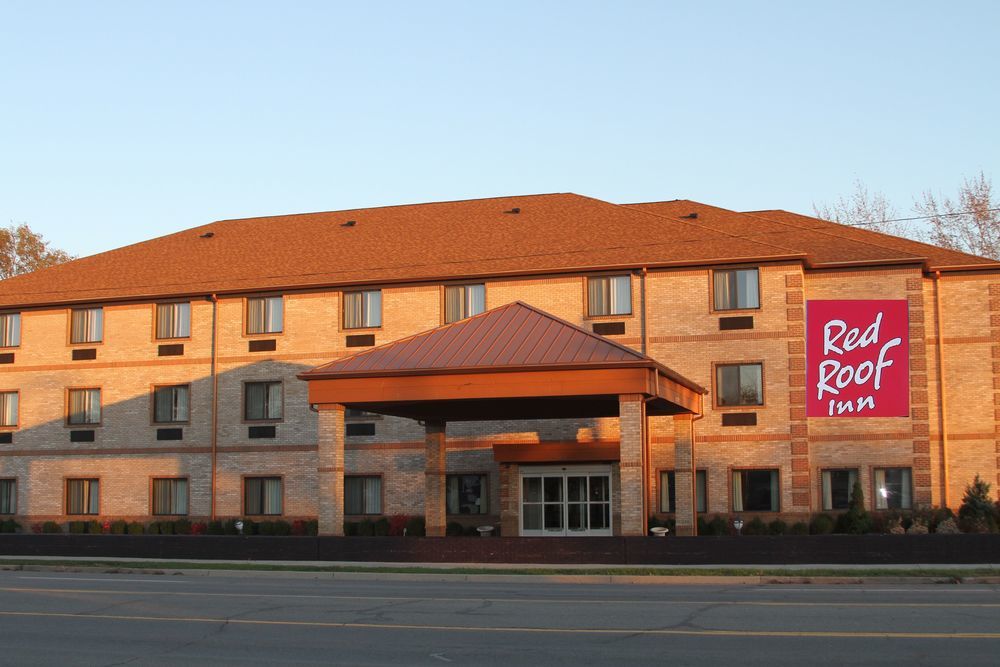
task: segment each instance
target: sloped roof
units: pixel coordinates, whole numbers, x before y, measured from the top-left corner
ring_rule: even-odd
[[[704,393],[705,389],[653,360],[633,350],[522,302],[518,301],[485,312],[481,314],[337,360],[298,375],[303,380],[338,378],[514,370],[564,370],[586,368],[648,367],[657,369],[665,376],[694,391]]]
[[[574,194],[545,194],[219,221],[0,282],[0,307],[95,302],[123,299],[350,285],[643,266],[667,266],[787,258],[788,252],[769,243],[740,238],[728,233]]]

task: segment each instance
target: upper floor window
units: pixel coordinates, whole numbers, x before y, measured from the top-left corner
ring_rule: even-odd
[[[282,383],[278,381],[268,381],[264,382],[249,382],[245,383],[244,409],[244,416],[247,421],[278,420],[282,418],[283,410],[283,400]]]
[[[0,392],[0,427],[17,427],[18,421],[19,395],[17,391],[9,391],[7,392]]]
[[[910,468],[876,468],[874,472],[875,502],[875,509],[910,509],[912,505],[912,472]]]
[[[485,312],[485,284],[473,284],[471,285],[447,286],[445,290],[445,323],[451,323]]]
[[[626,315],[631,314],[632,310],[631,289],[631,276],[627,275],[611,276],[589,277],[587,281],[588,289],[588,316]]]
[[[189,385],[176,385],[154,387],[154,423],[160,423],[189,422]]]
[[[16,479],[0,479],[0,514],[16,514]]]
[[[70,425],[95,425],[101,423],[101,389],[70,389],[68,393],[68,413],[67,420]]]
[[[156,309],[156,339],[186,338],[190,337],[190,302],[177,303],[157,304]]]
[[[283,329],[283,299],[280,295],[272,297],[255,297],[247,299],[246,334],[266,334],[281,333]]]
[[[70,343],[97,343],[103,341],[103,307],[74,309],[71,313],[71,320]]]
[[[758,406],[763,404],[762,364],[758,363],[751,364],[737,364],[717,365],[716,370],[717,374],[716,383],[716,405],[720,407],[743,406]]]
[[[382,297],[381,290],[367,290],[369,291],[349,292],[343,294],[343,321],[345,329],[380,327],[382,322]]]
[[[9,313],[5,314],[0,314],[0,347],[16,347],[20,345],[20,324],[21,318],[20,313]]]
[[[748,269],[720,270],[714,271],[714,310],[755,309],[759,308],[759,279],[758,268]]]
[[[734,512],[753,511],[780,511],[780,491],[778,470],[733,470],[732,475],[732,499]]]

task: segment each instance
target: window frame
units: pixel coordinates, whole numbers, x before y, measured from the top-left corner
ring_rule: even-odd
[[[738,266],[714,269],[709,269],[709,312],[714,314],[717,313],[724,314],[745,312],[750,314],[761,311],[762,295],[762,287],[761,283],[762,267],[758,266]],[[757,274],[757,296],[758,306],[751,308],[747,307],[725,308],[719,308],[715,302],[715,273],[720,273],[742,271],[748,271],[750,270],[756,270]]]
[[[63,509],[66,517],[73,516],[102,516],[102,501],[103,503],[102,493],[103,485],[101,476],[63,476]],[[98,486],[97,501],[97,512],[71,513],[69,510],[69,483],[73,481],[97,482]]]
[[[0,350],[15,350],[20,348],[23,337],[23,329],[24,319],[21,311],[5,311],[0,313],[0,318],[11,316],[16,316],[18,320],[18,337],[17,344],[13,345],[2,345],[2,339],[0,339]]]
[[[463,310],[465,307],[468,287],[483,286],[483,312],[489,311],[489,299],[487,286],[485,281],[482,282],[462,282],[446,283],[441,285],[440,294],[440,309],[441,314],[440,321],[442,325],[451,324],[463,321],[482,313],[477,313],[474,315],[466,315],[459,319],[449,322],[447,319],[447,295],[448,289],[463,288]]]
[[[767,407],[765,392],[767,378],[763,359],[753,359],[755,360],[712,362],[712,393],[713,409],[720,411],[755,411]],[[719,401],[720,397],[719,369],[723,367],[736,366],[752,366],[755,365],[760,366],[761,385],[760,390],[760,403],[754,404],[721,405]]]
[[[819,485],[819,503],[820,511],[827,512],[832,512],[843,511],[849,508],[851,496],[854,488],[849,488],[847,494],[848,498],[846,507],[840,508],[832,507],[833,503],[831,499],[831,508],[825,508],[824,477],[824,473],[845,472],[855,472],[857,482],[862,480],[860,467],[838,466],[836,467],[821,467],[818,469]]]
[[[782,482],[782,471],[780,466],[737,466],[728,468],[728,492],[729,500],[728,507],[731,514],[779,514],[782,510],[782,497],[783,493]],[[768,510],[749,510],[745,508],[741,510],[735,510],[735,498],[733,492],[733,474],[739,472],[759,472],[761,471],[776,472],[775,478],[777,487],[777,508]]]
[[[12,516],[17,515],[18,499],[18,477],[0,477],[0,484],[9,483],[12,485],[12,493],[11,512],[4,512],[0,511],[0,516]]]
[[[662,490],[662,475],[667,474],[674,474],[676,479],[676,468],[658,468],[655,480],[656,514],[675,514],[677,510],[673,509],[668,511],[663,510],[661,488]],[[700,475],[704,477],[704,510],[695,509],[695,515],[708,514],[709,488],[709,481],[708,470],[705,468],[697,468],[695,471],[697,485],[697,476]],[[675,506],[676,504],[676,492],[675,494]]]
[[[66,327],[67,337],[67,345],[71,347],[91,347],[105,344],[106,338],[106,310],[105,306],[83,306],[71,307],[67,309],[67,323]],[[101,310],[101,339],[97,341],[91,341],[73,342],[73,313],[82,310]]]
[[[191,396],[192,388],[191,383],[159,383],[151,385],[150,396],[150,424],[155,426],[166,425],[191,425],[191,411],[192,403]],[[157,390],[167,388],[176,388],[179,387],[187,387],[188,391],[187,402],[187,412],[188,418],[184,421],[157,421],[156,416],[156,394]]]
[[[12,393],[17,395],[17,412],[15,416],[15,423],[11,425],[5,425],[0,422],[0,432],[13,431],[20,429],[20,410],[21,406],[20,393],[20,389],[0,389],[0,394],[7,394]],[[2,415],[0,415],[0,419],[2,419]]]
[[[71,387],[66,387],[64,402],[64,423],[65,427],[75,429],[83,429],[100,427],[104,425],[103,419],[104,415],[104,395],[102,386],[73,386]],[[71,423],[71,413],[70,408],[71,404],[70,395],[72,391],[85,391],[88,390],[96,390],[99,394],[99,405],[100,417],[99,422]]]
[[[193,319],[193,313],[192,302],[189,300],[180,300],[176,301],[159,301],[152,304],[152,339],[154,342],[165,341],[189,341],[192,339]],[[160,306],[177,306],[187,304],[188,308],[188,336],[159,338],[157,334],[158,328],[158,319]]]
[[[149,477],[149,506],[150,516],[190,516],[191,488],[190,476],[162,476],[158,475]],[[187,512],[183,513],[174,513],[156,512],[155,497],[155,483],[162,480],[177,481],[182,480],[186,482],[186,500]]]
[[[360,473],[356,474],[344,474],[344,495],[343,504],[345,517],[378,517],[385,516],[385,482],[383,473]],[[380,489],[380,512],[376,513],[370,513],[368,512],[357,514],[348,513],[347,494],[347,484],[349,479],[365,479],[368,478],[375,478],[379,479]],[[362,509],[368,509],[367,507]]]
[[[491,506],[490,499],[490,475],[486,472],[456,472],[452,473],[447,473],[445,477],[445,510],[446,516],[453,517],[472,517],[488,515]],[[480,497],[481,505],[486,511],[475,514],[469,513],[467,514],[450,512],[448,506],[448,488],[449,484],[448,479],[454,477],[482,477]]]
[[[869,476],[871,492],[871,501],[868,503],[872,511],[882,512],[896,510],[912,510],[914,507],[914,478],[913,465],[899,464],[901,465],[874,465],[870,466]],[[894,470],[905,470],[909,471],[910,499],[909,507],[902,507],[896,508],[889,506],[882,508],[878,507],[877,496],[878,490],[876,486],[876,472],[881,470],[883,471]]]
[[[283,293],[267,293],[243,297],[242,302],[243,318],[242,337],[247,339],[266,338],[270,338],[283,335],[286,330],[285,324],[287,313],[287,295]],[[271,332],[250,333],[249,328],[250,323],[249,316],[249,305],[251,300],[260,299],[266,300],[273,299],[280,299],[282,306],[282,310],[281,331]]]
[[[378,331],[382,329],[384,325],[385,297],[385,290],[380,287],[377,288],[344,290],[340,292],[339,307],[340,311],[339,316],[340,331],[347,332],[374,331]],[[357,327],[347,327],[346,316],[347,295],[354,294],[364,294],[370,292],[380,292],[379,305],[379,320],[380,324],[375,326],[365,325]],[[364,308],[364,296],[362,296],[362,319],[365,320],[366,312]]]
[[[284,474],[268,474],[264,473],[258,474],[241,474],[241,508],[243,516],[252,517],[263,517],[286,516],[286,491],[285,478]],[[278,479],[280,484],[281,492],[281,511],[278,513],[251,513],[247,511],[246,481],[250,479]]]
[[[284,388],[284,381],[281,379],[260,379],[256,380],[243,380],[241,384],[242,389],[241,408],[241,419],[242,423],[255,424],[274,424],[283,422],[285,418],[285,406],[286,398]],[[280,416],[276,418],[272,418],[252,419],[247,417],[247,385],[252,384],[265,384],[269,385],[274,383],[281,385],[281,395]]]
[[[631,272],[611,272],[607,273],[602,273],[590,274],[583,276],[582,284],[583,294],[583,313],[585,321],[598,320],[608,320],[617,319],[634,318],[636,312],[635,293],[633,275]],[[627,277],[629,281],[629,313],[615,314],[595,315],[591,314],[589,291],[590,280],[595,279],[610,279],[617,277]]]

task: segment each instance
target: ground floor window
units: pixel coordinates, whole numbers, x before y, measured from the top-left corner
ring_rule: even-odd
[[[345,515],[365,515],[382,514],[382,479],[378,476],[350,476],[345,478]]]
[[[660,475],[660,512],[671,513],[676,512],[676,494],[675,475],[674,471],[662,471]],[[707,475],[705,470],[697,470],[696,475],[696,512],[701,513],[706,512],[707,502]]]
[[[282,479],[278,477],[245,477],[244,482],[244,514],[249,515],[282,515]]]
[[[488,510],[486,475],[447,475],[447,513],[452,515],[469,514],[486,514]]]
[[[778,470],[734,470],[732,474],[732,498],[734,512],[753,511],[780,511],[780,491]]]
[[[66,514],[71,515],[99,515],[99,479],[67,479],[66,484]]]
[[[910,509],[912,505],[912,474],[910,468],[876,468],[874,471],[875,509]]]
[[[16,513],[16,480],[12,479],[0,479],[0,514],[12,514]]]
[[[827,510],[835,510],[848,509],[854,486],[857,480],[857,469],[843,469],[841,470],[824,470],[821,475],[822,495],[822,509]]]
[[[152,514],[157,515],[188,515],[188,480],[184,478],[162,478],[152,480]]]

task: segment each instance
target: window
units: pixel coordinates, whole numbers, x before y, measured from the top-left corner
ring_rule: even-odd
[[[18,417],[19,395],[17,391],[11,391],[7,392],[0,392],[0,427],[16,427],[18,424]]]
[[[178,303],[156,304],[156,339],[163,339],[186,338],[190,337],[190,303]]]
[[[486,475],[447,475],[447,513],[452,515],[467,514],[487,514],[488,500],[486,496]]]
[[[100,343],[103,339],[103,308],[74,309],[71,313],[71,331],[70,340],[72,344],[85,343]]]
[[[0,314],[0,347],[16,347],[20,345],[20,313],[10,313],[6,314]]]
[[[718,270],[713,272],[714,286],[714,310],[755,309],[759,308],[759,284],[758,269]]]
[[[94,515],[99,514],[99,479],[67,479],[66,484],[66,514],[71,515]]]
[[[188,480],[184,478],[160,478],[152,480],[152,515],[188,515]]]
[[[0,479],[0,514],[16,514],[16,479]]]
[[[451,323],[485,312],[485,285],[481,284],[450,286],[445,287],[445,323]]]
[[[716,402],[718,407],[745,406],[758,406],[763,404],[762,363],[742,364],[720,365],[716,368],[717,375],[716,382]]]
[[[246,334],[266,334],[281,333],[283,329],[283,299],[279,296],[273,297],[256,297],[247,299],[247,313]]]
[[[601,277],[588,277],[588,316],[625,315],[632,313],[631,295],[631,278],[628,274],[623,276]]]
[[[162,386],[154,388],[154,423],[160,423],[189,422],[189,385],[177,385],[175,386]]]
[[[373,515],[382,513],[382,481],[380,476],[351,476],[345,478],[345,515]]]
[[[857,480],[857,471],[853,469],[845,469],[841,470],[824,470],[821,475],[822,493],[822,506],[824,510],[839,510],[848,508],[854,486]]]
[[[101,423],[101,389],[69,389],[68,394],[68,424],[73,425],[95,425]]]
[[[244,482],[244,514],[249,515],[282,515],[282,479],[278,477],[245,477]]]
[[[675,471],[663,471],[660,475],[660,512],[671,513],[676,511],[675,499],[676,495],[675,486]],[[706,513],[707,499],[706,489],[707,485],[707,475],[705,470],[697,470],[696,475],[696,513]]]
[[[874,470],[875,502],[875,509],[912,509],[912,474],[910,468],[882,468]]]
[[[779,511],[780,501],[779,475],[777,470],[738,470],[732,472],[733,500],[733,511],[737,512],[748,511]]]
[[[249,382],[245,384],[245,420],[250,421],[273,420],[282,419],[283,410],[282,383],[278,381],[270,381],[266,382]]]
[[[380,289],[360,292],[349,292],[343,294],[343,320],[345,329],[364,328],[372,328],[381,326],[382,297]]]

